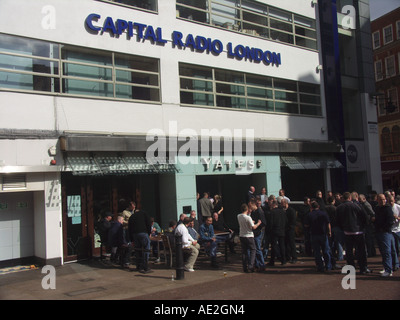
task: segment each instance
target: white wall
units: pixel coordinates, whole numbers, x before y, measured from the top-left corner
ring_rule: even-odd
[[[7,33],[58,42],[154,57],[161,59],[161,76],[162,104],[144,104],[91,99],[80,99],[40,95],[0,92],[1,105],[9,107],[0,110],[0,128],[6,128],[87,131],[146,134],[150,129],[159,128],[168,133],[169,121],[177,121],[179,130],[189,127],[196,130],[226,127],[232,129],[254,128],[256,137],[266,139],[297,139],[326,140],[328,135],[321,133],[321,127],[326,127],[326,119],[308,117],[200,108],[180,107],[178,61],[229,69],[275,77],[320,83],[320,74],[315,74],[315,69],[319,62],[318,53],[211,27],[176,19],[175,1],[159,1],[160,6],[158,15],[91,0],[34,0],[1,0],[0,5],[0,32]],[[194,52],[173,47],[170,41],[163,46],[152,44],[148,41],[138,43],[135,38],[128,40],[125,35],[113,39],[108,33],[95,35],[88,33],[85,29],[85,19],[91,13],[101,14],[100,26],[107,16],[119,19],[147,24],[162,28],[164,39],[171,39],[172,31],[177,30],[186,35],[190,33],[221,40],[225,46],[229,41],[235,45],[240,44],[281,53],[282,64],[278,67],[227,58],[226,51],[217,56],[211,54]],[[297,1],[293,8],[293,2],[262,1],[297,11],[313,18],[314,12],[309,0]],[[47,21],[49,3],[55,10],[55,29],[43,28],[42,23]]]

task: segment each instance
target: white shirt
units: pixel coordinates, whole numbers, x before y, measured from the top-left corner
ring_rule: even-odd
[[[237,217],[239,225],[240,230],[239,235],[239,237],[254,237],[253,229],[252,228],[254,225],[254,223],[250,216],[249,216],[246,214],[240,213]]]
[[[193,241],[195,241],[190,235],[186,226],[182,223],[176,227],[175,234],[177,235],[181,235],[182,237],[182,247],[189,247]]]
[[[400,222],[397,218],[399,217],[400,213],[400,205],[399,205],[395,203],[394,204],[392,207],[392,210],[395,218],[396,218],[395,222],[392,228],[392,232],[400,232],[400,227],[399,222]]]

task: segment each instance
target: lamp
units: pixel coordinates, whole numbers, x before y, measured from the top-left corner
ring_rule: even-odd
[[[387,97],[386,99],[385,97],[383,98],[385,101],[385,105],[384,109],[388,112],[386,113],[392,113],[396,111],[397,107],[395,104],[393,104],[391,97]],[[371,99],[375,98],[375,104],[377,107],[378,103],[378,98],[384,96],[384,93],[371,93],[370,96]]]

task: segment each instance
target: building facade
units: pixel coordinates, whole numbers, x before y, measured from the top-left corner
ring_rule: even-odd
[[[265,186],[268,194],[277,194],[282,186],[292,200],[301,200],[304,195],[313,196],[317,189],[343,191],[353,187],[365,192],[380,189],[380,173],[370,169],[376,165],[377,133],[368,129],[368,124],[377,122],[369,92],[374,91],[362,73],[373,69],[372,58],[364,62],[362,53],[371,49],[362,39],[369,35],[368,2],[358,1],[353,20],[358,22],[348,29],[340,5],[330,1],[255,1],[239,0],[167,1],[51,0],[2,0],[0,4],[0,85],[1,116],[0,181],[1,228],[0,261],[7,262],[33,257],[41,263],[58,264],[95,255],[100,249],[95,225],[105,211],[120,212],[122,199],[134,201],[164,227],[181,213],[197,209],[196,194],[206,192],[223,195],[225,220],[235,228],[237,212],[251,184],[259,191]],[[358,70],[342,76],[340,50],[347,51],[348,46],[357,48],[350,56],[357,55]],[[357,135],[352,133],[354,113],[358,115]]]
[[[400,8],[390,12],[371,22],[371,27],[373,47],[376,87],[376,101],[378,113],[378,125],[380,137],[382,176],[384,189],[392,189],[399,190],[400,182],[400,114],[399,110],[400,92]]]

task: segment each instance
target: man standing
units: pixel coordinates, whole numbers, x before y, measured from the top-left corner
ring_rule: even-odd
[[[189,256],[184,267],[184,271],[193,272],[194,270],[193,268],[198,256],[200,247],[196,240],[191,237],[188,231],[188,227],[192,224],[193,218],[185,217],[182,223],[177,226],[175,230],[175,235],[182,236],[182,246],[183,250],[190,252]]]
[[[248,207],[246,204],[242,204],[241,209],[241,213],[237,217],[239,225],[239,234],[242,250],[242,259],[243,269],[246,273],[250,272],[254,272],[254,266],[256,250],[254,239],[253,229],[255,229],[261,224],[261,220],[259,220],[256,225],[248,214]]]
[[[263,229],[266,223],[264,212],[261,206],[261,199],[258,195],[255,200],[251,200],[248,205],[250,213],[249,213],[253,221],[261,220],[262,222],[257,228],[253,230],[254,235],[254,239],[256,247],[255,268],[261,272],[265,270],[265,263],[263,254],[261,246],[262,246],[262,242],[264,234]]]
[[[375,209],[375,222],[374,220],[377,242],[381,253],[384,270],[381,274],[384,277],[388,277],[392,276],[393,267],[392,252],[393,237],[392,233],[392,229],[394,221],[394,217],[392,209],[387,203],[386,198],[384,194],[378,194],[378,205]]]
[[[133,213],[129,219],[128,224],[128,229],[131,241],[133,241],[135,250],[137,270],[142,273],[149,273],[153,271],[148,267],[148,265],[151,244],[149,236],[151,232],[151,221],[147,214],[142,210],[138,210]]]
[[[271,255],[270,260],[268,264],[270,266],[274,266],[275,257],[279,257],[282,265],[286,264],[285,245],[285,234],[287,223],[287,217],[284,211],[281,207],[278,207],[278,201],[274,200],[271,207],[270,221],[271,225]]]
[[[214,207],[212,203],[209,198],[209,195],[206,191],[203,195],[203,199],[202,197],[199,201],[200,211],[202,215],[202,221],[204,222],[207,217],[212,217],[212,214]]]
[[[331,235],[331,228],[330,221],[328,215],[325,211],[321,211],[320,207],[318,202],[315,201],[311,203],[312,210],[305,219],[305,223],[310,229],[312,249],[313,249],[315,260],[316,265],[319,272],[325,272],[323,271],[332,269],[330,249],[328,239]]]
[[[361,274],[372,273],[367,267],[367,261],[364,232],[368,218],[366,213],[362,210],[360,206],[352,202],[350,193],[346,191],[343,195],[343,203],[338,206],[336,211],[337,215],[337,222],[339,227],[343,230],[345,243],[347,264],[355,267],[353,248],[355,248],[357,254],[357,258]]]
[[[289,204],[287,200],[283,198],[281,201],[281,205],[286,214],[287,218],[287,224],[285,237],[286,249],[286,259],[291,263],[296,263],[297,261],[297,257],[295,239],[295,230],[297,218],[296,216],[296,212],[293,208],[289,206]]]

